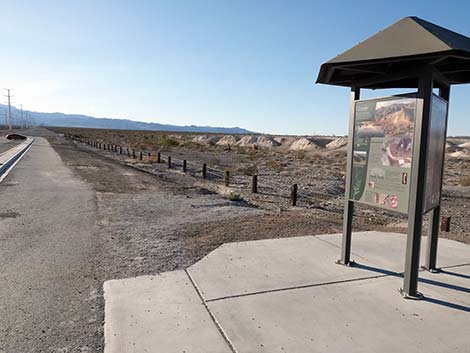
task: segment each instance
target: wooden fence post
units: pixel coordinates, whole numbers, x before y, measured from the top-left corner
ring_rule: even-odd
[[[149,160],[151,157],[151,152],[150,153],[149,151],[147,156]]]
[[[230,183],[230,174],[229,170],[225,170],[224,177],[224,182],[225,186],[227,186],[228,187]]]
[[[159,151],[157,154],[157,163],[161,163],[161,154]]]
[[[296,206],[297,202],[297,184],[293,184],[291,190],[291,196],[292,206]]]
[[[170,169],[172,167],[171,156],[168,156],[168,168]]]
[[[132,149],[132,158],[135,159],[136,158],[135,149]]]
[[[140,161],[144,160],[143,159],[143,154],[141,150],[139,156]]]
[[[183,161],[183,172],[186,173],[187,171],[187,161],[185,158]]]
[[[205,162],[202,167],[202,175],[203,179],[206,179],[207,177],[207,166]]]
[[[257,175],[253,175],[252,178],[252,193],[257,193],[258,191],[258,177]]]
[[[122,154],[122,146],[119,146],[120,154],[121,156]]]

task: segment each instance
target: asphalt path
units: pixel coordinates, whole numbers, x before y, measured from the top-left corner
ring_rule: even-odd
[[[16,167],[0,185],[0,352],[95,352],[96,344],[86,339],[95,340],[97,327],[101,327],[99,308],[99,288],[101,284],[95,274],[101,243],[93,231],[96,214],[95,194],[91,188],[72,174],[45,138],[36,138],[32,147]]]

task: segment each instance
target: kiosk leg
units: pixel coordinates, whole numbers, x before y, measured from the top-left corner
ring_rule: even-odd
[[[420,259],[420,251],[423,215],[423,204],[425,188],[426,174],[426,158],[428,143],[429,123],[433,83],[433,76],[432,69],[428,67],[424,70],[419,79],[418,90],[418,102],[416,114],[412,168],[413,171],[411,180],[410,191],[408,226],[408,232],[406,246],[405,266],[403,287],[400,291],[404,298],[419,299],[423,296],[418,291],[418,282]]]
[[[440,222],[440,205],[431,211],[429,229],[427,240],[427,244],[425,265],[425,269],[431,272],[438,272],[436,265],[437,254],[438,238]]]
[[[350,258],[352,234],[352,225],[354,209],[354,202],[349,200],[350,198],[350,189],[352,168],[353,150],[354,119],[355,109],[355,101],[360,99],[360,88],[356,87],[352,87],[350,97],[350,117],[348,141],[348,150],[347,169],[345,181],[345,204],[343,224],[343,235],[342,242],[341,259],[335,262],[338,264],[345,265],[350,265],[354,263]]]
[[[422,214],[416,214],[411,214],[409,218],[408,233],[406,245],[405,270],[403,287],[400,291],[404,298],[411,299],[419,299],[423,296],[418,291],[419,263],[421,238],[422,220]]]
[[[336,262],[339,264],[346,265],[350,265],[354,263],[350,258],[351,247],[352,233],[352,225],[354,209],[354,202],[347,200],[345,203],[345,207],[343,225],[342,247],[341,252],[341,259]]]

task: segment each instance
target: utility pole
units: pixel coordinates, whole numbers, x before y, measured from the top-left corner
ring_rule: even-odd
[[[22,104],[20,106],[20,126],[21,124],[22,128],[25,128],[25,124],[26,126],[23,115],[23,111]]]
[[[11,109],[11,89],[4,89],[7,91],[7,95],[4,97],[7,97],[8,101],[8,118],[9,130],[13,129],[12,128],[12,124]]]

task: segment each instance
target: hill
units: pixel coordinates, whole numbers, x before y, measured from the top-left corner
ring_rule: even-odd
[[[22,115],[31,117],[35,125],[44,126],[67,127],[92,128],[111,129],[134,130],[164,131],[185,132],[217,133],[228,134],[242,134],[251,133],[251,131],[238,127],[226,127],[196,126],[192,125],[188,126],[183,126],[135,121],[127,119],[105,118],[98,118],[86,115],[72,114],[66,114],[57,112],[51,113],[28,111],[24,111]],[[20,115],[20,111],[12,106],[12,112],[13,120],[17,122]],[[6,110],[7,106],[0,104],[0,117],[3,118]],[[0,119],[2,124],[4,119]]]

